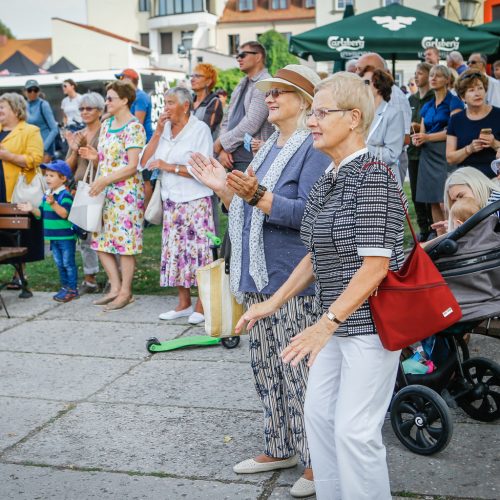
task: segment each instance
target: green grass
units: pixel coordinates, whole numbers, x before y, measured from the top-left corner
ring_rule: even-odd
[[[161,295],[166,294],[177,294],[176,289],[168,288],[160,288],[159,283],[159,273],[161,249],[161,226],[150,226],[144,231],[143,252],[137,259],[137,265],[133,285],[134,293],[141,294]],[[43,261],[27,264],[27,274],[30,288],[36,291],[57,291],[59,287],[59,281],[57,269],[51,257]],[[14,269],[10,266],[0,266],[0,283],[10,280]],[[227,217],[221,212],[220,216],[221,228],[221,236],[225,233],[227,225]],[[405,247],[411,246],[412,240],[409,229],[405,226]],[[410,215],[414,228],[418,232],[413,205],[410,201]],[[83,276],[81,257],[77,251],[77,262],[80,280]],[[96,278],[103,285],[106,281],[105,272],[101,271]],[[407,197],[411,199],[410,195],[409,184],[405,183],[405,190]]]

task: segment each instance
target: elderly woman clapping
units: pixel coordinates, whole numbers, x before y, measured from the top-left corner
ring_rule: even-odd
[[[297,366],[307,358],[310,370],[305,407],[305,418],[318,499],[390,500],[391,496],[385,451],[382,441],[381,429],[394,387],[400,353],[385,350],[380,342],[367,299],[385,277],[388,269],[397,270],[403,263],[403,211],[398,184],[390,169],[378,162],[366,147],[365,139],[374,115],[374,102],[371,90],[360,77],[342,71],[322,81],[316,88],[311,117],[308,122],[314,138],[314,147],[326,153],[333,161],[332,165],[310,192],[302,223],[301,237],[309,252],[300,262],[284,285],[267,302],[252,307],[242,317],[240,325],[249,320],[249,326],[280,309],[288,301],[316,281],[317,295],[324,313],[315,324],[296,335],[282,353],[283,361]]]
[[[312,102],[314,87],[320,80],[316,73],[304,66],[289,65],[276,73],[275,77],[263,80],[256,84],[258,89],[266,92],[266,103],[269,109],[269,121],[278,129],[259,150],[246,173],[235,171],[228,174],[216,160],[194,155],[192,165],[197,176],[214,190],[229,209],[229,233],[232,244],[230,274],[232,290],[247,308],[265,302],[286,280],[295,267],[306,254],[306,249],[300,240],[299,231],[305,204],[310,189],[329,164],[328,157],[312,149],[312,137],[305,125],[305,116]],[[233,471],[244,474],[294,467],[298,461],[297,453],[306,468],[304,475],[292,488],[292,496],[307,496],[314,493],[308,446],[304,430],[303,407],[308,371],[304,361],[296,366],[282,365],[279,354],[293,336],[316,321],[317,310],[313,287],[309,286],[285,305],[250,330],[250,354],[256,389],[264,410],[264,453],[237,464]]]
[[[191,114],[193,103],[190,91],[177,86],[165,93],[165,109],[159,120],[156,130],[141,158],[141,168],[158,169],[162,172],[157,181],[161,183],[161,197],[163,204],[163,230],[160,281],[162,287],[178,287],[179,301],[177,307],[173,310],[160,314],[159,318],[163,320],[171,320],[186,316],[191,324],[197,324],[204,321],[202,303],[197,301],[194,312],[191,303],[190,288],[196,286],[196,270],[213,261],[206,232],[214,232],[211,197],[214,192],[191,176],[186,168],[191,154],[196,151],[206,155],[212,151],[213,145],[210,127]]]
[[[89,161],[83,158],[79,153],[79,148],[88,145],[97,150],[101,125],[100,119],[104,111],[105,105],[103,97],[99,94],[95,92],[91,92],[79,97],[79,105],[78,112],[81,119],[85,125],[85,128],[76,132],[67,131],[65,136],[67,140],[69,147],[66,161],[72,170],[75,188],[79,180],[83,180]],[[80,249],[82,257],[84,276],[84,280],[79,289],[80,294],[87,293],[94,293],[98,291],[98,286],[96,280],[96,275],[99,269],[98,257],[96,251],[91,248],[91,239],[88,235],[87,238],[80,240]],[[97,173],[97,162],[95,162],[93,171],[94,175],[89,181],[93,182]]]

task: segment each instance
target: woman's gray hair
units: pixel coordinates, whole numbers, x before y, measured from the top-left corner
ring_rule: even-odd
[[[169,89],[165,92],[165,96],[173,95],[177,98],[178,102],[182,105],[187,102],[189,103],[189,112],[193,111],[193,98],[190,91],[183,87],[178,86],[173,88]]]
[[[19,120],[27,120],[27,105],[25,99],[20,95],[16,93],[5,93],[0,96],[0,102],[6,102],[12,110]]]
[[[80,101],[80,106],[87,106],[98,109],[102,112],[105,108],[105,102],[103,97],[99,93],[95,92],[89,92],[82,95]]]

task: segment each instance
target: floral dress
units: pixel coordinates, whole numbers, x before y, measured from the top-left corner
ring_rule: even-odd
[[[127,179],[108,185],[105,189],[105,200],[103,210],[103,226],[100,233],[93,233],[91,248],[98,251],[114,254],[127,255],[134,255],[142,253],[144,209],[144,187],[141,174],[137,172]],[[135,117],[124,126],[118,129],[113,129],[114,116],[102,124],[98,147],[99,159],[98,176],[106,176],[118,169],[128,165],[128,150],[134,148],[143,148],[145,144],[145,132],[143,127]]]

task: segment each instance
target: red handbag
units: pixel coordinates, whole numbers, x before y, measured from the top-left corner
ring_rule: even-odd
[[[384,347],[391,351],[396,351],[428,337],[456,323],[462,316],[462,312],[452,292],[431,259],[418,242],[403,200],[401,199],[406,218],[415,243],[414,247],[399,271],[388,271],[387,275],[369,300],[372,316],[379,336]],[[391,174],[390,168],[386,166]]]

